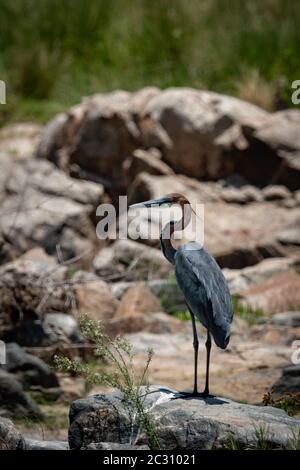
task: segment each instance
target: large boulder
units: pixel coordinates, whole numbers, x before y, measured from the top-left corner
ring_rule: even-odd
[[[215,93],[184,88],[171,88],[163,91],[152,99],[146,106],[142,120],[142,129],[144,127],[144,137],[149,145],[158,141],[163,149],[164,158],[177,172],[197,177],[214,179],[222,177],[229,173],[236,172],[232,155],[234,150],[244,151],[248,146],[247,140],[244,135],[243,130],[244,125],[255,129],[267,119],[268,113],[255,106],[232,97],[219,95]]]
[[[77,256],[83,257],[82,264],[87,261],[97,241],[91,218],[102,199],[103,193],[103,186],[90,182],[71,178],[57,168],[49,161],[31,158],[19,161],[15,161],[6,157],[0,157],[0,165],[2,174],[0,181],[1,236],[12,248],[12,254],[16,251],[20,254],[37,245],[44,247],[48,254],[57,254],[58,249],[61,258],[65,260]],[[3,247],[8,251],[7,245]]]
[[[135,93],[130,93],[122,91],[118,91],[106,94],[100,94],[84,99],[81,104],[71,109],[68,114],[56,116],[46,127],[37,150],[38,157],[47,157],[62,167],[77,165],[88,175],[97,175],[114,187],[120,189],[124,184],[124,178],[123,165],[125,161],[139,145],[141,134],[137,122],[137,118],[148,101],[159,92],[154,88],[147,88]]]
[[[150,416],[162,450],[182,450],[219,449],[234,445],[244,448],[259,448],[260,444],[271,448],[288,448],[292,446],[293,436],[299,432],[300,426],[300,420],[290,417],[282,410],[270,407],[247,405],[224,398],[219,397],[204,399],[182,399],[179,393],[162,387],[152,386],[144,401],[145,409],[151,409]],[[69,443],[71,449],[86,449],[91,443],[110,442],[125,444],[148,444],[148,436],[140,429],[132,429],[132,422],[122,400],[122,396],[118,393],[111,393],[92,396],[72,403],[70,411]]]
[[[272,181],[284,184],[294,189],[299,188],[299,161],[300,151],[299,130],[300,115],[299,110],[270,114],[251,104],[232,97],[211,92],[194,90],[187,88],[172,88],[163,91],[148,102],[141,120],[142,130],[144,125],[144,138],[148,145],[157,144],[162,150],[163,156],[170,166],[178,172],[200,178],[217,179],[233,173],[239,173],[253,183],[265,184]]]
[[[271,182],[284,184],[292,189],[299,189],[299,165],[300,145],[298,136],[299,118],[299,111],[295,109],[291,112],[269,113],[247,102],[232,97],[211,92],[186,88],[171,88],[161,91],[155,88],[146,88],[134,93],[120,91],[92,96],[86,99],[67,113],[58,115],[45,127],[37,153],[41,157],[48,158],[64,169],[79,166],[81,173],[94,179],[99,178],[116,189],[124,189],[129,183],[125,170],[131,165],[133,153],[138,149],[146,150],[154,147],[161,151],[163,160],[176,172],[199,178],[218,179],[237,172],[253,183],[266,184]]]

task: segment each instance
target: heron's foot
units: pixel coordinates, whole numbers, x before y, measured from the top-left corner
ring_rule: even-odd
[[[208,393],[209,392],[203,391],[205,392],[200,393],[201,397],[204,398],[215,398],[215,396]]]
[[[203,399],[210,398],[215,398],[213,397],[215,396],[211,395],[205,391],[203,392],[194,391],[192,392],[178,392],[174,398],[175,399],[184,398],[182,399],[193,398],[205,398]]]

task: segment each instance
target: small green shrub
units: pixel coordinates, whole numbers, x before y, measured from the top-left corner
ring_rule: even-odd
[[[89,319],[87,315],[83,315],[80,319],[80,325],[83,336],[90,341],[94,342],[96,346],[95,352],[95,356],[103,358],[106,362],[108,367],[95,371],[95,367],[88,364],[72,360],[67,357],[61,356],[55,356],[55,364],[60,370],[71,373],[80,374],[84,376],[88,384],[103,384],[117,389],[121,391],[123,395],[123,400],[131,421],[131,428],[143,429],[147,434],[149,442],[151,448],[160,448],[159,441],[149,412],[145,407],[145,400],[149,392],[149,384],[146,385],[146,391],[144,385],[153,354],[153,350],[149,349],[145,365],[139,377],[137,377],[133,362],[134,358],[133,347],[126,339],[119,337],[113,339],[105,333],[104,329],[100,323]]]

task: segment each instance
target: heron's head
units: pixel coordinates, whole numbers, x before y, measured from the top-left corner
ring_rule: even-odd
[[[147,200],[149,201],[142,202],[129,206],[130,210],[132,208],[142,208],[157,207],[165,205],[166,206],[170,206],[173,204],[181,204],[179,205],[183,206],[186,204],[190,204],[186,197],[179,193],[172,193],[157,199]]]

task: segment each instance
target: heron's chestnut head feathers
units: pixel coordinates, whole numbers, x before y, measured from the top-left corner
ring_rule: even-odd
[[[182,206],[186,204],[190,204],[190,203],[187,198],[183,195],[179,193],[171,193],[166,196],[172,200],[172,203],[176,203],[181,205]]]

